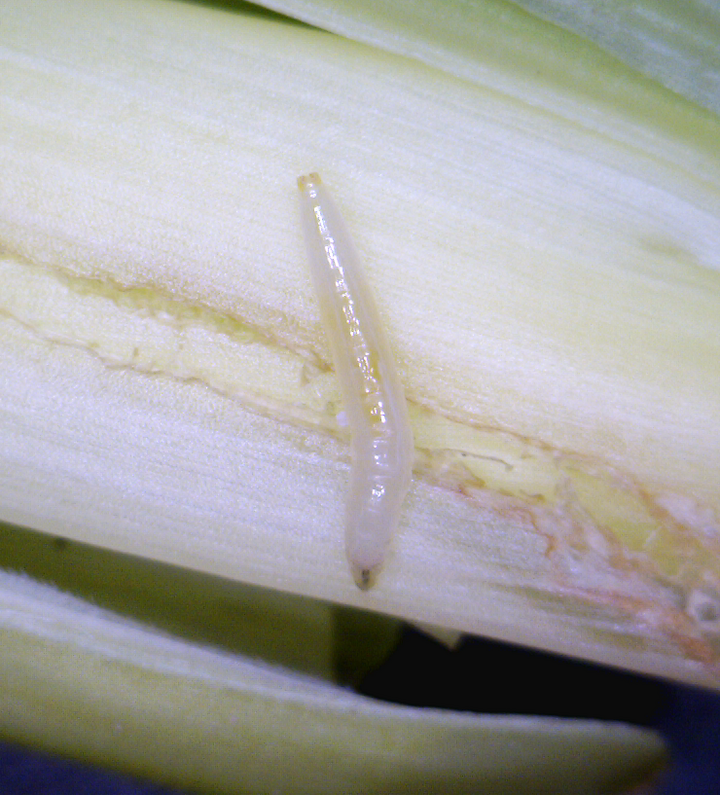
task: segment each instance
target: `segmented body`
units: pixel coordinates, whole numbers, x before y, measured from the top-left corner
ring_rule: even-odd
[[[410,484],[414,446],[404,393],[373,299],[345,225],[335,204],[318,175],[314,173],[297,179],[301,197],[301,211],[312,277],[335,368],[339,381],[352,438],[352,464],[346,523],[346,552],[353,576],[359,588],[366,589],[372,585],[398,523],[402,504]]]

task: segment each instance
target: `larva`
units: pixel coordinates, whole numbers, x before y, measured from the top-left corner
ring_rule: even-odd
[[[344,407],[351,433],[351,472],[346,514],[346,552],[355,583],[363,590],[371,587],[384,558],[398,522],[403,501],[410,485],[414,446],[404,392],[372,296],[342,217],[318,174],[313,173],[298,178],[302,221],[312,278],[334,365],[340,384]]]

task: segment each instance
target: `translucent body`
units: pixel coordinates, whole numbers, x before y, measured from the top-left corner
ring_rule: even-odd
[[[352,435],[352,463],[346,522],[346,552],[353,576],[360,589],[370,588],[383,561],[399,518],[402,504],[410,484],[414,445],[404,393],[373,299],[345,225],[331,197],[317,173],[297,179],[301,197],[301,212],[312,277],[334,364],[341,388],[345,410]]]

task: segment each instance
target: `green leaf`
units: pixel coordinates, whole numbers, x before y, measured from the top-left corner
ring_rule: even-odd
[[[180,640],[121,618],[16,575],[0,574],[0,678],[0,733],[7,736],[174,785],[212,793],[268,792],[313,793],[381,792],[516,793],[608,793],[644,780],[663,760],[662,743],[653,733],[618,724],[545,718],[487,717],[383,704],[279,668]]]

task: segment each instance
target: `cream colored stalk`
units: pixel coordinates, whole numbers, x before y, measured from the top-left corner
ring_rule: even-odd
[[[4,441],[3,514],[15,523],[236,578],[700,682],[716,682],[714,640],[717,609],[717,454],[720,432],[718,347],[718,165],[700,145],[682,166],[674,144],[666,161],[444,74],[316,31],[165,4],[78,6],[83,23],[71,36],[63,34],[64,11],[22,3],[5,35],[2,171]],[[392,559],[376,591],[360,595],[346,574],[342,551],[342,505],[347,474],[347,441],[334,420],[339,397],[318,324],[299,227],[293,177],[309,167],[322,167],[335,188],[363,254],[403,372],[418,449],[417,477]]]
[[[718,118],[604,60],[580,101],[550,74],[542,103],[501,87],[514,77],[482,85],[424,64],[294,24],[168,2],[9,2],[4,4],[0,74],[0,518],[49,533],[230,578],[455,629],[486,634],[695,683],[717,687],[720,574],[718,451],[720,447],[720,179]],[[347,435],[336,421],[339,397],[310,286],[296,208],[295,177],[318,168],[333,186],[365,263],[403,375],[417,447],[415,480],[391,557],[374,591],[358,592],[344,563],[342,520],[348,465]],[[7,647],[26,655],[38,635],[29,624],[25,638],[7,624]],[[622,90],[616,107],[606,86],[616,79]],[[53,603],[44,590],[33,604]]]

